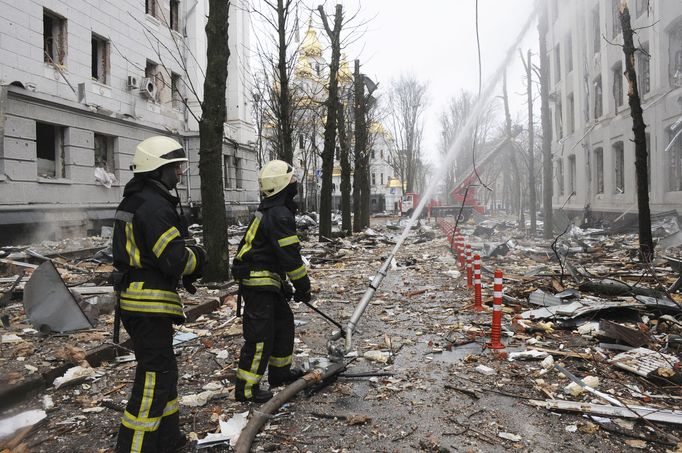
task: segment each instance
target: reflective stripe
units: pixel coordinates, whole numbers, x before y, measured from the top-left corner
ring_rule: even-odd
[[[238,369],[236,377],[247,382],[248,383],[256,384],[260,382],[261,375],[256,374],[240,369]]]
[[[132,223],[126,223],[125,229],[126,239],[126,251],[129,256],[129,266],[136,268],[142,268],[140,257],[140,253],[135,241]]]
[[[131,447],[131,452],[137,453],[141,452],[144,439],[144,433],[158,430],[161,421],[161,417],[148,417],[150,412],[154,396],[156,379],[156,372],[146,372],[142,396],[142,400],[140,404],[139,415],[135,416],[126,410],[122,419],[122,424],[135,432],[133,436]]]
[[[179,411],[179,402],[177,398],[175,398],[167,403],[162,414],[162,417],[166,417],[171,415]]]
[[[269,366],[280,367],[285,367],[291,365],[292,361],[292,357],[293,356],[289,355],[285,357],[279,357],[271,356],[269,360]]]
[[[300,242],[298,237],[297,235],[293,235],[293,236],[286,237],[278,240],[278,243],[280,247],[284,247],[290,245]]]
[[[119,220],[124,222],[127,223],[132,223],[134,217],[134,213],[125,211],[121,211],[117,210],[115,213],[115,220]]]
[[[498,312],[501,311],[501,304],[494,304],[493,306],[493,310],[494,312]]]
[[[494,291],[494,298],[498,298],[501,299],[502,297],[502,292],[500,291]]]
[[[195,253],[190,248],[186,248],[186,249],[188,253],[188,258],[183,271],[182,275],[187,275],[191,274],[195,271],[197,262]]]
[[[121,309],[126,311],[159,314],[168,314],[185,318],[180,297],[177,293],[173,292],[156,289],[143,289],[144,282],[131,282],[128,288],[121,292],[120,303]]]
[[[256,349],[253,360],[252,361],[250,373],[257,374],[258,370],[262,357],[263,350],[264,346],[264,342],[260,342],[256,343]]]
[[[256,278],[242,279],[239,283],[245,286],[273,286],[277,288],[281,288],[281,281],[270,278],[264,277],[266,278]]]
[[[157,240],[152,249],[157,258],[161,255],[169,243],[174,239],[181,236],[178,230],[174,225],[161,235]]]
[[[167,314],[184,318],[184,313],[182,307],[172,304],[160,302],[142,302],[129,300],[121,298],[120,303],[121,310],[132,312],[159,314]]]
[[[244,245],[238,252],[235,258],[237,260],[241,260],[244,254],[250,250],[257,231],[260,224],[261,219],[263,215],[262,213],[257,211],[253,220],[245,236],[245,241]]]
[[[305,263],[298,268],[292,271],[288,272],[287,273],[288,276],[292,281],[300,279],[306,276],[307,276],[307,270],[305,266]]]

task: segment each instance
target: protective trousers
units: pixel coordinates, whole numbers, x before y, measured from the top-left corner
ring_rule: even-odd
[[[131,395],[121,421],[116,449],[120,453],[172,452],[183,437],[179,427],[179,419],[177,391],[178,369],[172,345],[173,337],[173,327],[171,318],[163,317],[122,317],[123,325],[131,337],[136,358],[138,362]]]
[[[243,287],[242,292],[244,300],[243,331],[245,342],[240,352],[239,367],[237,374],[237,392],[243,391],[246,398],[252,398],[252,388],[258,385],[268,367],[270,378],[288,375],[292,362],[294,335],[294,321],[293,314],[284,296],[281,292],[254,289]]]

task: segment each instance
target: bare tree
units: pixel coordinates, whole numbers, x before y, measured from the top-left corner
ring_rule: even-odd
[[[537,201],[536,197],[535,168],[534,133],[533,106],[533,98],[532,85],[533,87],[532,70],[533,66],[531,60],[532,54],[529,49],[527,53],[527,59],[524,60],[523,55],[519,48],[519,53],[526,72],[527,85],[528,131],[528,149],[527,154],[528,172],[529,202],[530,226],[530,233],[531,237],[535,236],[537,230],[536,217],[536,211]]]
[[[650,263],[653,258],[654,248],[652,236],[648,189],[648,172],[646,138],[645,132],[646,126],[644,122],[635,68],[635,54],[637,50],[634,45],[630,14],[627,0],[620,4],[620,20],[622,27],[624,42],[623,49],[626,65],[625,75],[629,85],[628,95],[633,124],[635,148],[635,166],[637,190],[638,210],[640,258],[644,263]]]
[[[402,75],[399,79],[392,84],[389,96],[389,111],[393,133],[396,143],[396,149],[392,151],[392,159],[399,167],[399,173],[407,191],[412,193],[415,183],[415,171],[417,167],[417,163],[421,160],[420,151],[423,123],[423,115],[427,106],[427,85],[418,81],[414,75]]]
[[[547,50],[546,41],[549,17],[548,12],[548,2],[541,6],[542,9],[538,24],[540,61],[539,75],[541,102],[542,135],[543,175],[543,210],[544,214],[543,223],[543,239],[552,239],[553,219],[552,199],[553,195],[552,164],[552,153],[551,149],[552,135],[549,101],[549,56]]]
[[[352,91],[347,87],[342,87],[340,99],[337,104],[337,124],[340,152],[341,180],[340,185],[341,201],[342,223],[342,231],[348,233],[352,231],[351,208],[351,136],[352,130],[350,118],[351,114],[350,107],[353,101]]]
[[[506,71],[503,75],[503,100],[505,116],[505,135],[510,143],[508,158],[512,168],[513,173],[509,180],[512,185],[512,211],[517,214],[518,218],[519,227],[525,228],[525,219],[521,205],[521,176],[516,154],[517,150],[513,143],[512,122],[509,107],[507,89]]]
[[[222,186],[222,156],[224,123],[226,115],[226,101],[225,97],[228,59],[230,54],[228,46],[228,25],[229,3],[223,0],[210,0],[209,6],[210,10],[206,30],[208,46],[206,76],[204,82],[204,98],[202,104],[202,117],[199,124],[200,132],[200,159],[199,164],[201,179],[201,190],[203,210],[202,214],[204,231],[204,238],[208,259],[208,263],[204,272],[204,279],[210,281],[226,280],[229,276],[228,244],[224,192],[214,188]]]
[[[333,28],[330,27],[324,7],[319,4],[318,9],[323,25],[331,44],[331,56],[328,89],[328,97],[326,103],[326,121],[324,135],[324,146],[322,154],[322,182],[320,204],[320,210],[319,233],[320,239],[331,236],[332,186],[332,177],[336,142],[338,91],[338,74],[340,61],[341,31],[343,24],[343,5],[337,4],[335,9],[334,24]]]

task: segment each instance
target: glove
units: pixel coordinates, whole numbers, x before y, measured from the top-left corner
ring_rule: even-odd
[[[311,301],[311,295],[310,291],[305,292],[297,291],[296,291],[293,296],[294,301],[298,302],[302,302],[306,303]]]
[[[191,275],[195,276],[195,280],[203,276],[203,271],[205,266],[207,262],[207,256],[205,250],[201,246],[195,245],[188,245],[187,247],[193,252],[195,256],[197,261],[195,271]]]
[[[294,296],[294,291],[290,284],[288,282],[284,282],[283,285],[283,290],[284,298],[286,302],[290,302]]]
[[[199,278],[195,277],[194,274],[182,277],[182,283],[184,288],[191,294],[195,294],[197,291],[196,287],[192,284]]]

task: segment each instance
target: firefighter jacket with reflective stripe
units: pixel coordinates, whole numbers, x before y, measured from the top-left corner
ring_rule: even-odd
[[[310,291],[310,281],[300,253],[301,245],[297,235],[294,212],[287,205],[287,191],[285,190],[274,196],[263,200],[250,223],[246,233],[241,241],[233,262],[233,269],[246,269],[241,272],[235,271],[234,277],[244,286],[269,290],[281,290],[286,275],[297,291],[304,292]]]
[[[120,311],[128,315],[147,316],[171,316],[177,321],[184,321],[182,302],[176,290],[180,277],[194,273],[197,266],[197,259],[192,250],[185,246],[184,239],[188,234],[181,219],[176,210],[179,200],[170,194],[160,182],[135,176],[125,187],[123,199],[116,211],[113,238],[113,247],[114,266],[125,274],[120,290]]]

